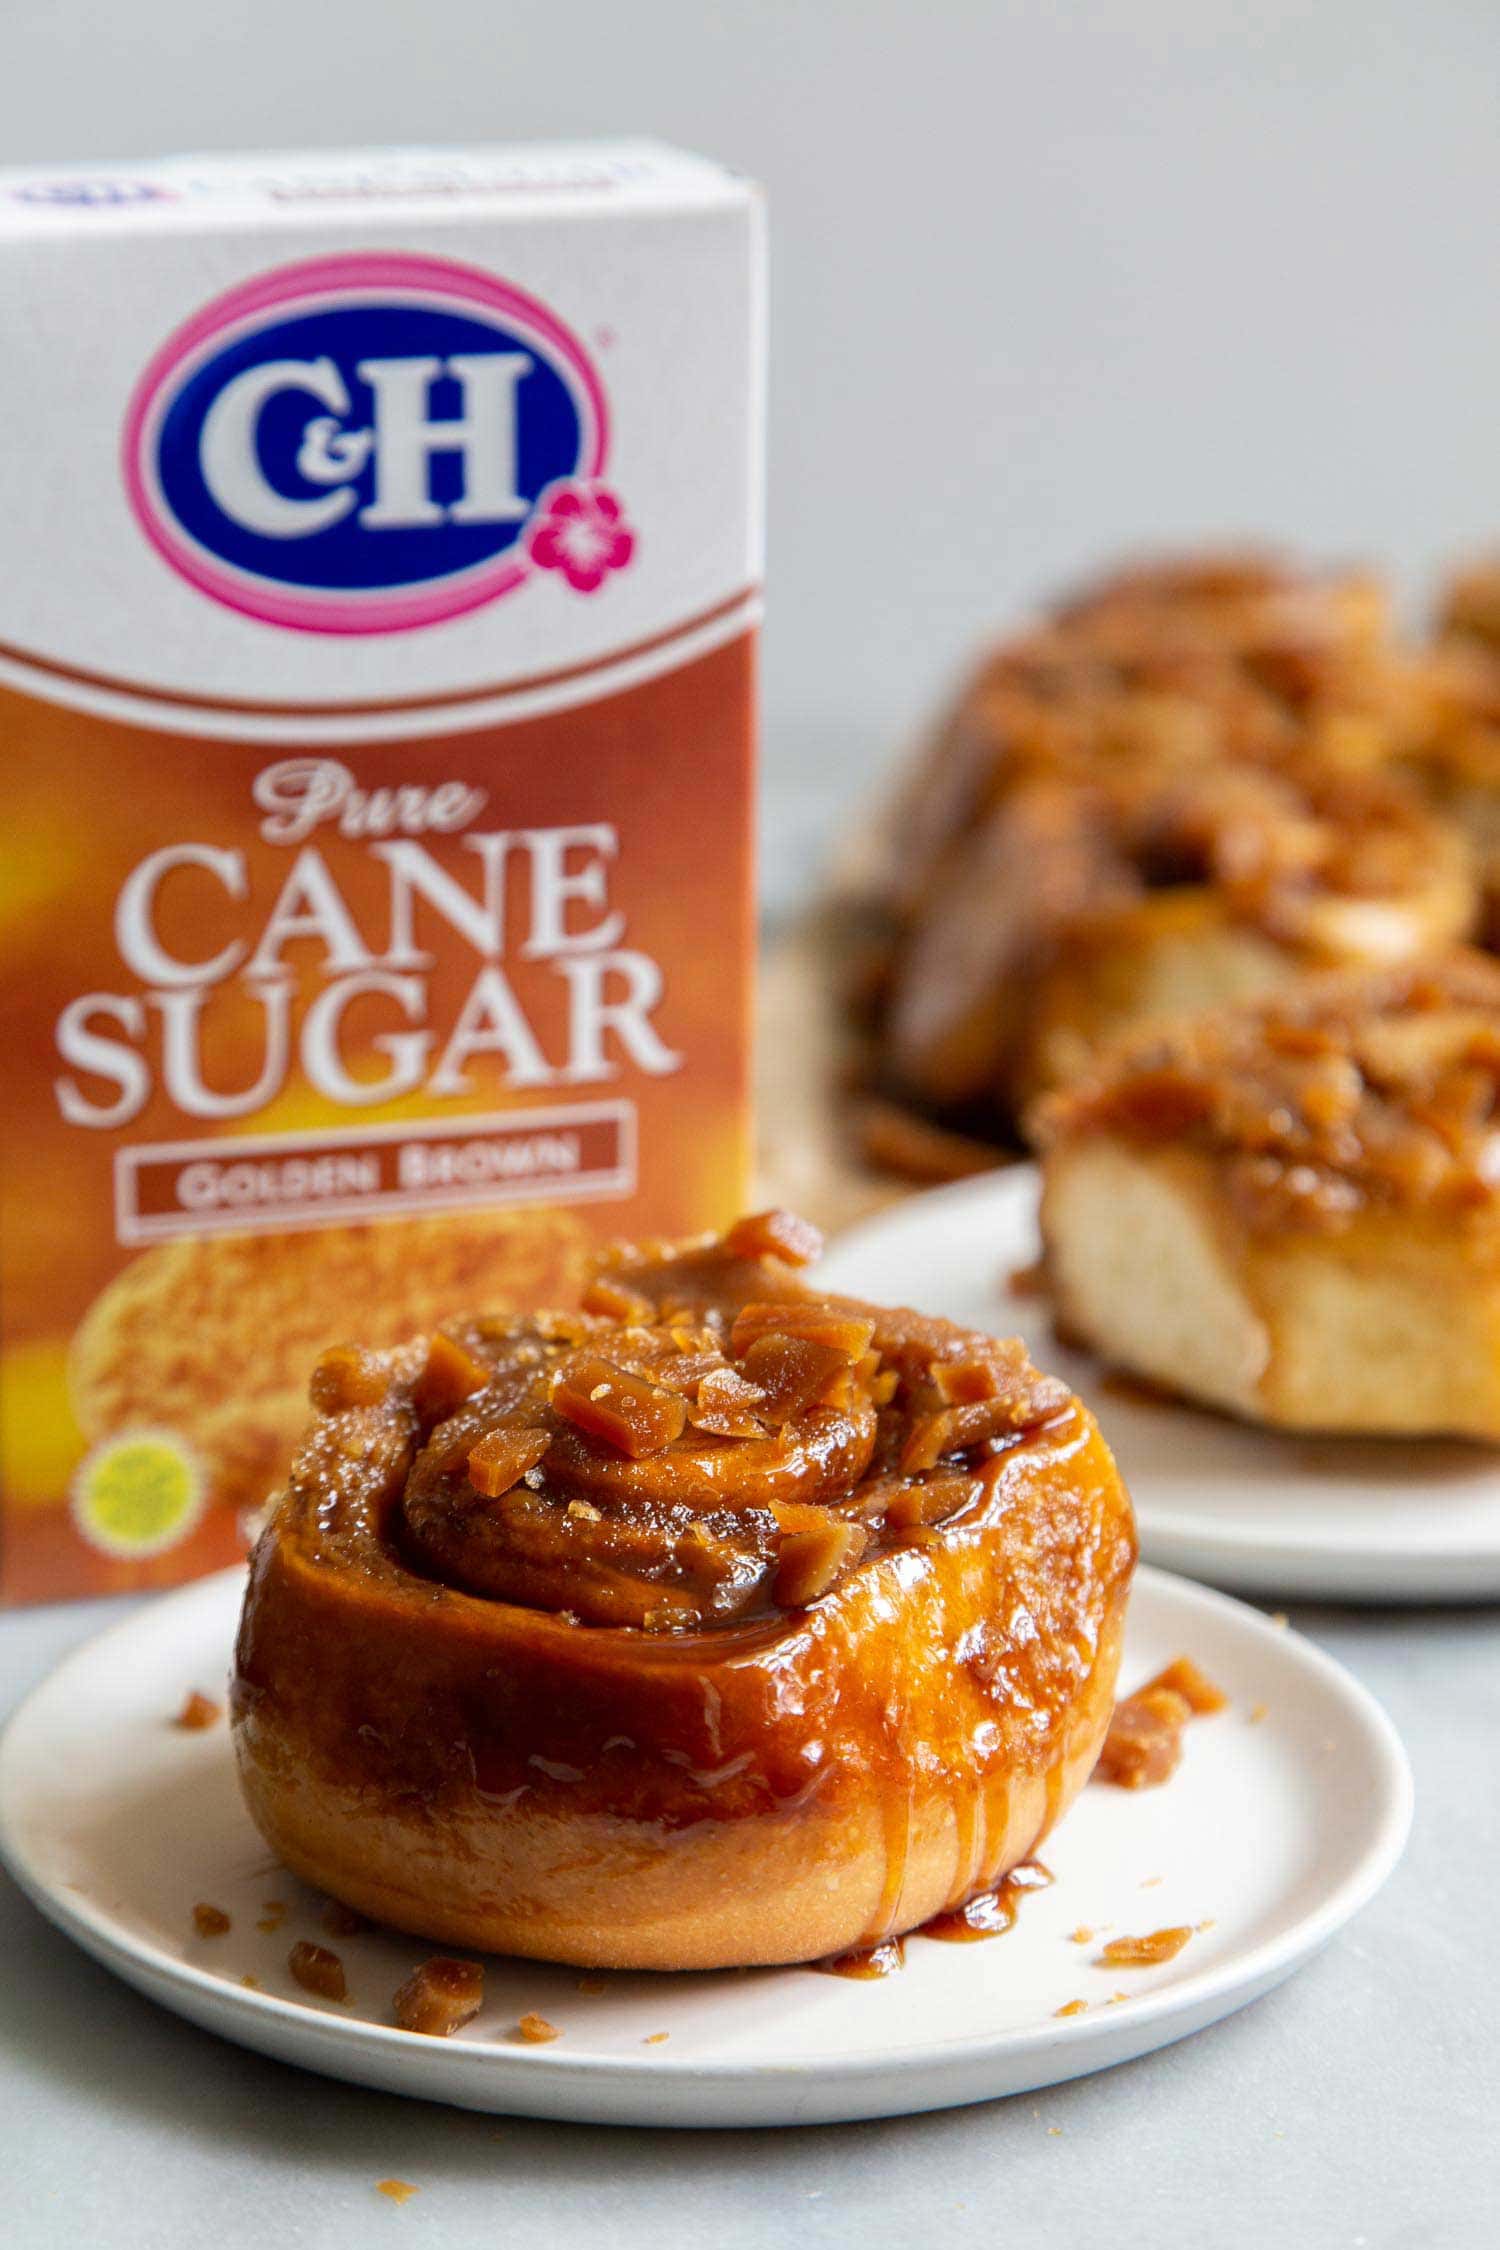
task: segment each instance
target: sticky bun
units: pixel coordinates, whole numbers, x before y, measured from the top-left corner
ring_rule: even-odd
[[[1080,1081],[1042,1104],[1034,1123],[1043,1151],[1043,1227],[1046,1279],[1065,1332],[1135,1375],[1249,1419],[1313,1432],[1500,1437],[1500,962],[1460,951],[1417,966],[1308,979],[1300,989],[1142,1035],[1103,1055]]]
[[[1483,896],[1482,938],[1487,947],[1500,952],[1500,559],[1457,572],[1445,590],[1433,643],[1415,652],[1409,663],[1410,719],[1400,761],[1433,806],[1467,835],[1479,870]]]
[[[914,1314],[816,1294],[800,1272],[818,1241],[800,1221],[768,1213],[688,1248],[621,1253],[600,1272],[578,1313],[459,1319],[397,1351],[331,1350],[312,1377],[314,1419],[254,1560],[238,1643],[231,1709],[242,1784],[254,1820],[285,1864],[361,1913],[449,1945],[500,1950],[594,1967],[672,1969],[809,1960],[884,1940],[991,1886],[1031,1852],[1089,1775],[1110,1715],[1135,1541],[1128,1497],[1086,1409],[1008,1343]]]
[[[1392,775],[1310,765],[1296,771],[1226,764],[1182,772],[1140,762],[1099,781],[1035,777],[1006,794],[966,835],[903,943],[884,1017],[886,1053],[894,1081],[937,1112],[1015,1117],[1036,1095],[1073,1078],[1102,1043],[1139,1023],[1274,991],[1308,970],[1407,961],[1466,936],[1476,913],[1473,873],[1464,843]]]
[[[1379,590],[1365,577],[1305,579],[1253,557],[1206,558],[1118,574],[999,648],[963,693],[899,805],[887,883],[888,940],[873,1013],[878,1087],[939,1120],[994,1139],[1006,1137],[1035,1096],[1074,1077],[1103,1041],[1160,1017],[1273,992],[1307,971],[1399,963],[1470,935],[1478,909],[1475,873],[1466,839],[1402,767],[1416,700],[1410,671],[1387,638]]]

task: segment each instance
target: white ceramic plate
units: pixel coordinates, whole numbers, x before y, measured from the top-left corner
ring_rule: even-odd
[[[1011,1291],[1009,1277],[1039,1255],[1036,1169],[1028,1164],[916,1196],[838,1238],[819,1272],[830,1287],[888,1302],[902,1300],[976,1328],[1024,1335],[1041,1364],[1065,1378],[1098,1412],[1135,1502],[1145,1555],[1165,1567],[1258,1595],[1400,1602],[1487,1599],[1500,1593],[1500,1454],[1474,1444],[1408,1440],[1307,1439],[1254,1429],[1203,1409],[1137,1401],[1113,1389],[1096,1362],[1057,1345],[1045,1304]]]
[[[1411,1815],[1409,1769],[1388,1721],[1355,1681],[1309,1644],[1223,1597],[1144,1569],[1133,1597],[1124,1681],[1130,1686],[1186,1650],[1226,1689],[1232,1709],[1191,1726],[1184,1763],[1167,1787],[1138,1794],[1092,1785],[1043,1852],[1055,1884],[1026,1898],[1011,1932],[971,1946],[910,1939],[903,1970],[879,1982],[854,1982],[804,1969],[583,1980],[574,1971],[492,1959],[482,2015],[448,2042],[392,2028],[390,1996],[430,1947],[379,1932],[331,1939],[319,1923],[323,1903],[273,1863],[239,1803],[226,1727],[186,1734],[169,1723],[189,1689],[221,1693],[244,1577],[233,1570],[151,1604],[69,1658],[22,1706],[0,1746],[0,1846],[10,1870],[47,1915],[108,1966],[160,2002],[223,2036],[328,2075],[474,2108],[597,2122],[691,2126],[789,2125],[902,2113],[987,2099],[1098,2070],[1198,2030],[1274,1986],[1371,1897],[1399,1856]],[[1129,1973],[1093,1965],[1105,1934],[1140,1934],[1179,1924],[1203,1925],[1172,1963]],[[352,2005],[309,2001],[288,1977],[287,1951],[302,1936],[334,1946],[347,1966]],[[543,2013],[563,2034],[551,2045],[520,2045],[513,2030],[525,2011]],[[198,1938],[191,1911],[202,1900],[231,1915],[227,1936]]]

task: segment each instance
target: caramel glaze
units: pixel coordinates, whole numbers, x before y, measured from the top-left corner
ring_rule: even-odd
[[[1455,1216],[1492,1213],[1497,1191],[1496,1147],[1500,1144],[1500,963],[1457,949],[1408,966],[1311,977],[1294,989],[1143,1034],[1110,1049],[1078,1083],[1040,1105],[1033,1123],[1042,1145],[1107,1133],[1142,1147],[1187,1147],[1220,1163],[1236,1209],[1251,1229],[1338,1232],[1365,1211],[1407,1212],[1440,1207]]]
[[[955,1908],[929,1918],[909,1934],[943,1942],[972,1943],[1002,1935],[1015,1926],[1023,1897],[1051,1885],[1052,1873],[1038,1860],[1027,1860],[1012,1868],[996,1885],[977,1892]],[[905,1939],[896,1938],[815,1964],[822,1972],[859,1980],[883,1979],[905,1965]]]
[[[1438,740],[1475,740],[1474,703],[1500,708],[1497,690],[1451,679],[1456,657],[1418,667],[1391,635],[1380,590],[1368,577],[1307,578],[1250,555],[1192,558],[1119,573],[1062,604],[988,656],[944,720],[890,822],[881,937],[862,1015],[874,1038],[869,1089],[978,1141],[1013,1138],[1028,1099],[1072,1073],[1085,1048],[1130,1010],[1133,968],[1144,1007],[1158,1007],[1146,965],[1213,940],[1238,965],[1225,990],[1270,984],[1306,968],[1404,957],[1470,934],[1480,902],[1464,826],[1490,832],[1482,810],[1456,825],[1447,802],[1470,760],[1443,786]]]
[[[1034,1858],[1016,1865],[995,1887],[979,1892],[957,1908],[929,1919],[918,1933],[945,1942],[971,1943],[1003,1934],[1015,1925],[1024,1896],[1047,1887],[1054,1881],[1050,1870]]]
[[[330,1355],[313,1386],[320,1411],[253,1560],[231,1695],[237,1748],[251,1808],[287,1861],[362,1907],[442,1938],[463,1929],[430,1900],[374,1903],[353,1872],[340,1883],[299,1842],[306,1783],[483,1852],[500,1816],[523,1803],[533,1824],[595,1816],[636,1855],[699,1851],[708,1830],[746,1821],[808,1842],[846,1808],[851,1834],[878,1824],[883,1881],[857,1939],[868,1947],[900,1929],[913,1841],[955,1832],[948,1908],[984,1893],[1049,1827],[1103,1734],[1135,1548],[1129,1503],[1086,1409],[1027,1362],[1023,1349],[912,1314],[811,1295],[782,1251],[787,1238],[745,1222],[722,1242],[619,1261],[583,1315],[465,1322],[393,1355]],[[650,1391],[623,1443],[584,1425],[620,1407],[622,1375]],[[1034,1833],[1006,1845],[1015,1788],[1038,1806]],[[493,1498],[482,1493],[524,1457],[533,1465]]]
[[[813,1964],[818,1971],[856,1981],[872,1981],[881,1980],[901,1970],[905,1964],[905,1939],[898,1936]]]
[[[1144,756],[1112,764],[1106,773],[1017,772],[946,855],[901,944],[885,1025],[889,1067],[918,1096],[948,1106],[977,1101],[1028,1075],[1036,978],[1044,971],[1092,970],[1146,930],[1188,939],[1222,924],[1253,935],[1292,967],[1364,959],[1372,918],[1404,954],[1464,936],[1474,920],[1474,887],[1464,847],[1400,777],[1303,762],[1286,771],[1233,764],[1188,770]]]
[[[1384,597],[1367,576],[1316,579],[1249,555],[1191,558],[1117,572],[1056,605],[1040,624],[996,647],[967,684],[910,784],[895,829],[901,852],[893,883],[897,901],[909,909],[928,887],[954,843],[1016,779],[1035,774],[1102,775],[1142,761],[1184,769],[1235,760],[1275,766],[1340,752],[1368,765],[1402,717],[1409,694],[1389,657]]]

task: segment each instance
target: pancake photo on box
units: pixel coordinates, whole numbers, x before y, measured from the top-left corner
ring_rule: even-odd
[[[403,1222],[272,1232],[195,1235],[157,1244],[133,1258],[93,1303],[74,1336],[69,1369],[75,1412],[94,1444],[144,1429],[169,1431],[190,1447],[221,1501],[241,1509],[263,1505],[305,1420],[306,1370],[330,1335],[341,1329],[365,1345],[390,1346],[439,1317],[450,1304],[482,1297],[498,1310],[576,1301],[594,1249],[583,1219],[561,1206],[531,1205],[512,1210],[432,1215]]]

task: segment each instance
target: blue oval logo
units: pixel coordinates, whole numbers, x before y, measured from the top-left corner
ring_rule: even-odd
[[[634,552],[618,499],[601,483],[609,441],[604,389],[583,346],[545,307],[484,272],[422,257],[355,254],[281,269],[218,298],[166,344],[137,389],[127,420],[124,473],[138,521],[165,560],[205,594],[268,623],[334,633],[397,631],[454,616],[512,590],[535,568],[560,568],[570,586],[592,592]]]

